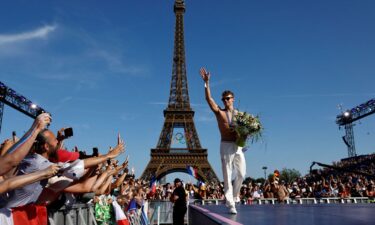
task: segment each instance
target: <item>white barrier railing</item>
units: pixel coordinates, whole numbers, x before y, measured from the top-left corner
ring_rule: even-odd
[[[286,200],[282,203],[289,204],[349,204],[370,203],[372,202],[369,198],[365,197],[355,197],[345,198],[331,197],[329,198],[308,198],[288,199]],[[272,204],[272,205],[279,204],[281,203],[275,198],[263,198],[261,199],[256,199],[248,201],[243,204],[248,205],[254,204],[257,205]],[[194,204],[207,205],[213,204],[217,205],[221,204],[225,202],[225,200],[212,199],[209,199],[205,200],[196,200],[195,199]]]
[[[97,225],[92,204],[76,204],[68,210],[66,209],[62,209],[49,216],[48,220],[50,225]],[[168,201],[151,201],[149,204],[149,224],[155,225],[172,223],[172,217],[173,209],[172,204]],[[351,198],[307,198],[289,199],[284,202],[286,204],[365,204],[374,203],[374,201],[366,197],[353,197]],[[263,198],[246,202],[247,205],[253,204],[254,205],[280,204],[276,198]],[[194,200],[189,204],[210,205],[215,205],[224,204],[226,200],[216,199],[209,199],[205,200]],[[140,218],[136,215],[132,214],[127,217],[131,225],[137,225],[141,224]]]

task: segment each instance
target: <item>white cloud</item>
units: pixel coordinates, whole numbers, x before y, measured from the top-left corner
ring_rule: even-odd
[[[16,34],[0,34],[0,45],[5,44],[19,42],[28,41],[28,40],[45,38],[47,37],[49,33],[53,32],[57,27],[56,25],[50,26],[52,25],[45,25],[44,27],[38,28],[34,30],[20,33]]]
[[[128,65],[123,61],[125,61],[120,54],[115,54],[112,50],[108,49],[107,50],[102,47],[101,48],[96,45],[93,46],[98,48],[96,49],[92,49],[90,53],[92,57],[96,57],[101,59],[105,62],[108,67],[108,69],[114,72],[119,73],[134,75],[144,74],[144,73],[148,71],[144,68],[137,66]]]

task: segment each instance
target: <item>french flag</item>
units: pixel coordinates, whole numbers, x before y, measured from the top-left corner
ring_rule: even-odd
[[[157,181],[155,176],[152,176],[151,180],[150,181],[150,186],[151,192],[152,194],[156,193],[156,181]]]
[[[118,225],[130,225],[130,224],[124,212],[121,208],[117,201],[115,199],[112,203],[113,208],[117,224]]]
[[[141,225],[146,225],[150,224],[148,222],[147,211],[148,213],[148,203],[149,202],[145,201],[142,206],[141,211],[141,215],[140,219]]]
[[[189,174],[193,176],[193,177],[197,179],[198,177],[197,173],[197,169],[189,165],[190,166],[187,166],[188,175]]]

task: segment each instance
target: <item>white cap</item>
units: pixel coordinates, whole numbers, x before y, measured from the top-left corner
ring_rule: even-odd
[[[84,174],[84,162],[85,161],[77,159],[79,160],[76,160],[71,163],[64,163],[61,170],[63,171],[62,175],[69,178],[76,180],[80,179]]]

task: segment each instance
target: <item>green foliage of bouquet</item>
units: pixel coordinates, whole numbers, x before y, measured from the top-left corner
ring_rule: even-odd
[[[234,126],[234,130],[235,130],[237,134],[237,138],[236,143],[238,146],[243,147],[246,145],[247,141],[251,140],[251,143],[257,142],[262,136],[262,133],[263,127],[259,119],[259,116],[255,116],[246,112],[238,112],[238,113],[234,115],[234,120],[233,118]]]

